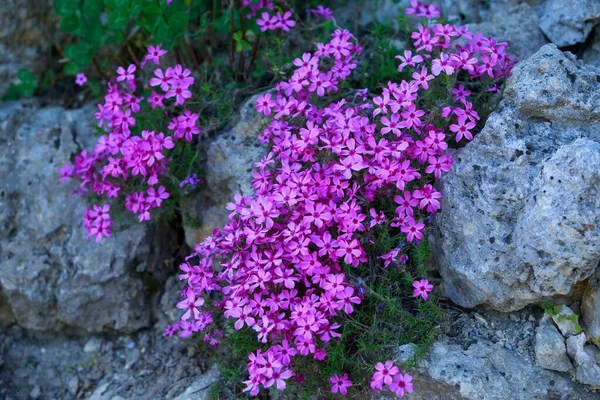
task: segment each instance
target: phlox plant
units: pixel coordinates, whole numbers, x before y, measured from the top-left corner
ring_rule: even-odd
[[[98,104],[98,111],[95,115],[99,127],[103,132],[92,151],[84,150],[76,156],[73,164],[68,164],[60,170],[62,182],[75,177],[80,183],[74,193],[81,194],[91,191],[102,204],[93,204],[91,208],[85,210],[84,223],[88,237],[95,236],[96,242],[111,235],[110,199],[124,200],[126,210],[136,215],[138,222],[150,221],[152,210],[161,207],[162,203],[170,198],[172,189],[167,190],[167,186],[172,186],[175,171],[168,169],[169,164],[181,162],[181,158],[201,131],[197,124],[199,115],[183,108],[192,94],[190,90],[194,83],[190,70],[178,64],[165,69],[157,68],[148,83],[154,90],[146,99],[138,94],[142,89],[138,82],[140,75],[135,64],[118,67],[115,83],[109,83],[103,104]],[[138,123],[136,116],[155,109],[160,110],[169,123],[161,127],[159,119],[153,123],[143,120],[144,125]],[[161,57],[168,53],[159,46],[149,46],[145,60],[159,66]],[[195,185],[198,181],[191,176],[180,181]],[[175,168],[182,167],[176,164]]]
[[[167,328],[166,336],[189,337],[203,333],[204,340],[214,345],[240,331],[251,332],[257,340],[248,357],[244,392],[257,396],[262,387],[283,390],[290,384],[301,384],[314,369],[306,368],[306,361],[327,364],[338,350],[337,342],[346,340],[346,324],[365,325],[356,319],[363,307],[409,305],[382,296],[375,285],[377,276],[401,270],[423,241],[427,226],[440,207],[441,194],[432,184],[453,166],[447,148],[472,139],[480,117],[469,96],[498,90],[516,61],[505,52],[506,44],[469,32],[467,28],[437,22],[439,8],[414,1],[408,12],[426,18],[411,35],[413,48],[398,55],[399,73],[410,78],[388,84],[375,94],[364,90],[349,95],[341,89],[357,65],[363,50],[349,30],[335,29],[328,43],[318,43],[315,52],[304,54],[293,62],[295,69],[291,77],[257,99],[256,110],[273,119],[259,138],[271,151],[253,167],[254,196],[237,196],[227,206],[230,221],[197,246],[181,267],[180,279],[186,282],[178,308],[185,311],[179,322]],[[388,390],[400,397],[413,391],[412,378],[389,361],[378,360],[361,371],[371,371],[371,390]],[[347,394],[365,380],[355,371],[340,370],[330,376],[331,393]],[[419,304],[427,301],[433,286],[423,276],[412,279],[413,309],[424,310]],[[220,316],[232,322],[231,333],[218,328],[213,321]],[[367,326],[374,336],[380,332]]]
[[[198,102],[198,91],[211,91],[210,81],[194,85],[197,80],[191,70],[178,63],[168,67],[161,67],[168,52],[163,44],[149,45],[142,60],[116,68],[116,76],[110,80],[103,104],[98,104],[98,111],[95,115],[101,135],[92,151],[84,150],[69,164],[60,170],[61,175],[60,182],[75,177],[80,183],[79,188],[73,193],[90,195],[93,204],[84,212],[84,224],[88,238],[94,236],[97,242],[111,235],[112,222],[110,202],[119,201],[126,210],[134,214],[139,222],[149,221],[156,210],[168,204],[167,210],[176,208],[179,196],[187,193],[202,181],[192,169],[196,167],[198,158],[197,139],[202,132],[199,125],[202,120],[200,113],[190,110]],[[261,26],[264,31],[289,31],[295,24],[291,12],[276,11],[272,1],[242,1],[238,11],[248,13],[239,16]],[[78,73],[74,82],[79,86],[85,85],[88,80],[84,73]],[[227,116],[217,112],[219,120],[225,120]]]

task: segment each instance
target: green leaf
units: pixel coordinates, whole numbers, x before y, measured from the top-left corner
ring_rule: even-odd
[[[87,21],[86,27],[85,40],[92,45],[89,47],[100,48],[104,43],[106,39],[106,31],[101,22],[99,18],[95,18]]]
[[[65,47],[65,56],[70,60],[76,64],[81,68],[86,68],[91,61],[90,46],[85,42],[82,41],[75,45],[71,43]]]
[[[62,18],[60,25],[60,29],[65,32],[68,33],[75,35],[79,31],[80,27],[81,20],[76,15],[72,14]]]
[[[102,11],[102,5],[100,1],[101,0],[85,0],[83,6],[82,10],[84,15],[88,17],[97,17]]]
[[[168,25],[175,35],[183,34],[187,26],[189,21],[189,17],[187,13],[179,12],[174,14],[169,18]]]
[[[79,72],[79,68],[74,62],[70,62],[66,64],[63,70],[64,73],[68,75],[75,75]]]
[[[53,3],[54,9],[57,15],[64,18],[65,17],[73,14],[78,7],[80,2],[79,0],[54,0]]]
[[[120,30],[128,24],[129,20],[129,16],[127,12],[123,10],[119,10],[117,9],[110,13],[108,23],[108,27],[113,30]]]
[[[143,6],[142,0],[131,0],[130,4],[129,13],[130,17],[133,18],[137,18],[140,14],[142,12]]]
[[[158,43],[162,43],[168,49],[172,48],[173,42],[173,35],[168,25],[161,19],[157,20],[157,25],[153,33],[154,36]]]

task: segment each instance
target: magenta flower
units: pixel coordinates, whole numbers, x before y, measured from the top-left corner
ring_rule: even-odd
[[[147,61],[152,61],[154,64],[158,65],[160,62],[160,58],[166,54],[167,54],[167,51],[162,49],[162,44],[158,44],[157,46],[150,46],[148,47],[148,51],[145,57],[146,62]]]
[[[399,397],[403,397],[405,393],[412,393],[414,390],[412,382],[412,377],[408,374],[403,374],[399,373],[394,376],[394,381],[389,386],[390,390],[394,392]]]
[[[75,82],[78,86],[82,86],[83,85],[87,82],[87,78],[85,74],[83,73],[79,73],[76,75]]]
[[[332,384],[331,393],[339,393],[343,395],[347,395],[347,389],[353,386],[352,381],[350,381],[347,374],[340,376],[334,376],[336,375],[331,376],[330,381]]]
[[[136,67],[135,64],[130,64],[126,70],[125,69],[124,67],[120,66],[117,69],[117,74],[119,75],[117,78],[117,82],[128,81],[133,81],[134,79],[134,72],[136,71]]]
[[[420,296],[425,300],[429,299],[428,298],[428,293],[432,291],[433,289],[433,285],[429,284],[428,280],[426,279],[421,279],[423,280],[413,282],[414,291],[413,292],[413,296],[416,297]]]
[[[279,22],[278,21],[277,17],[273,16],[272,16],[267,12],[263,12],[261,18],[256,20],[257,25],[260,27],[261,32],[264,32],[268,30],[276,29]]]

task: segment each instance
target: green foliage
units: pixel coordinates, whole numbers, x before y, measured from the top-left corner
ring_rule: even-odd
[[[19,70],[18,75],[19,83],[15,84],[11,84],[9,89],[5,95],[4,94],[3,100],[16,100],[20,98],[24,98],[33,96],[34,91],[38,88],[39,82],[37,78],[27,69],[23,68]]]
[[[554,316],[559,315],[561,311],[561,307],[551,302],[543,302],[541,305],[542,309],[544,310],[547,315]]]

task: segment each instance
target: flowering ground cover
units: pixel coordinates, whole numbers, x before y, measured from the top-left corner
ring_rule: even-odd
[[[438,7],[413,0],[405,18],[407,48],[401,50],[381,45],[385,32],[380,30],[365,48],[349,30],[334,26],[334,13],[322,5],[306,10],[307,16],[329,22],[328,38],[290,58],[287,72],[278,73],[279,82],[257,99],[256,110],[271,119],[259,139],[270,151],[252,167],[253,196],[236,196],[227,206],[229,222],[199,244],[180,266],[184,286],[178,308],[182,310],[181,321],[167,328],[165,335],[202,340],[219,361],[226,384],[215,386],[214,397],[258,395],[266,390],[281,390],[300,396],[322,393],[345,395],[362,391],[384,391],[400,397],[419,389],[413,386],[410,371],[435,338],[440,309],[428,276],[427,228],[439,210],[441,194],[435,187],[435,181],[452,168],[452,149],[472,139],[497,100],[497,95],[516,60],[507,53],[507,45],[443,21]],[[183,187],[201,184],[194,157],[195,146],[203,132],[201,113],[194,95],[199,86],[191,70],[179,63],[167,67],[162,61],[169,46],[159,43],[149,46],[142,61],[119,66],[95,117],[102,132],[93,151],[84,150],[61,171],[62,179],[75,178],[81,182],[77,194],[91,194],[92,206],[84,212],[84,228],[98,242],[111,234],[115,205],[135,215],[138,222],[149,221],[157,210],[170,203],[176,205]],[[255,63],[258,37],[252,46],[246,40],[245,21],[253,21],[258,32],[274,31],[275,42],[298,27],[293,11],[276,8],[275,3],[243,1],[235,11],[240,13],[240,30],[232,30],[231,75],[235,81],[247,79]],[[395,365],[387,348],[410,342],[420,346],[411,364]],[[359,73],[379,56],[395,67],[373,77]],[[78,73],[76,85],[86,85],[85,75]]]

